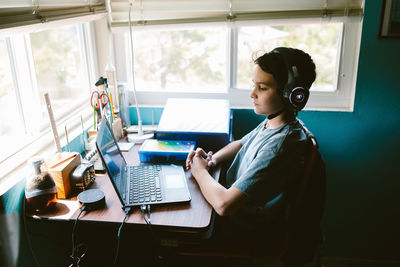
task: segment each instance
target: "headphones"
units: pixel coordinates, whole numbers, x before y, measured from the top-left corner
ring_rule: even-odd
[[[285,63],[288,73],[288,78],[286,83],[283,89],[283,98],[288,101],[293,109],[297,112],[304,108],[306,104],[309,97],[309,90],[301,86],[298,86],[298,72],[297,67],[294,63],[291,56],[292,52],[291,48],[282,47],[278,47],[271,52],[277,53],[281,55]]]

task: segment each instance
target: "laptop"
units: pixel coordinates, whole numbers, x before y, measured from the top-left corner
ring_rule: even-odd
[[[145,164],[137,166],[128,166],[119,148],[114,136],[110,125],[107,120],[103,118],[99,126],[96,142],[96,146],[111,181],[123,207],[128,207],[146,205],[156,205],[160,204],[189,202],[191,198],[187,183],[185,174],[182,166],[173,165],[151,164]]]

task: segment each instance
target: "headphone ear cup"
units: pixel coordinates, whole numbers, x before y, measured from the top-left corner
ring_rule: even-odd
[[[288,98],[290,103],[296,111],[301,111],[299,110],[303,109],[306,104],[309,97],[309,91],[302,87],[296,87],[291,90],[291,91]]]

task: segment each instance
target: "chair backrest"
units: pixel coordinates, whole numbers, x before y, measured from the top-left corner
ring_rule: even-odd
[[[317,249],[322,242],[321,221],[325,206],[326,188],[326,182],[325,165],[318,150],[319,147],[316,139],[310,131],[303,126],[303,130],[307,137],[307,144],[306,144],[304,168],[293,191],[290,196],[287,214],[287,248],[282,260],[286,263],[293,264],[303,264],[311,261],[315,255]]]

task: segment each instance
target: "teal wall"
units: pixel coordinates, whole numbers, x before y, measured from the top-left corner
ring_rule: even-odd
[[[366,0],[365,7],[356,90],[354,112],[303,112],[300,117],[316,135],[320,144],[320,148],[327,165],[327,204],[324,225],[326,236],[326,257],[400,260],[400,251],[400,178],[399,172],[400,160],[400,87],[398,82],[400,65],[400,39],[378,39],[382,2],[378,1]]]

